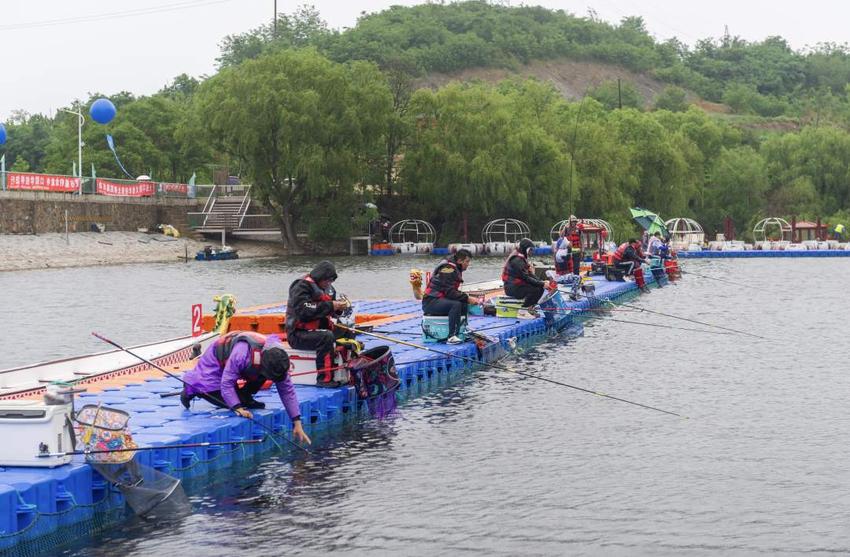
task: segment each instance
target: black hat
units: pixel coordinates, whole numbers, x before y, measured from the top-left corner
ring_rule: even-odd
[[[334,264],[329,261],[322,261],[316,265],[310,273],[310,277],[317,282],[325,280],[337,280],[337,275]]]
[[[530,239],[524,238],[519,242],[519,246],[518,248],[520,253],[524,255],[529,256],[528,251],[534,248],[535,246],[534,242]]]
[[[284,349],[280,346],[273,346],[275,347],[265,348],[262,352],[260,370],[260,374],[275,383],[286,380],[290,367],[290,360],[288,355]]]

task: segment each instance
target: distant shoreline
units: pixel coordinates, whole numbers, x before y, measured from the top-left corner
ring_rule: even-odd
[[[173,238],[159,234],[148,234],[136,232],[81,232],[68,234],[67,242],[64,233],[49,233],[34,235],[20,235],[8,234],[0,235],[0,272],[140,263],[178,263],[187,255],[192,261],[196,253],[208,245],[218,246],[220,242],[212,241],[203,242],[190,238]],[[239,250],[240,258],[274,257],[284,255],[282,244],[271,242],[228,241],[228,245]]]

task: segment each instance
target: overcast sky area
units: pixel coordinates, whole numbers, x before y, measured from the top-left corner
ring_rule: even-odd
[[[226,35],[246,31],[272,19],[274,0],[0,0],[0,35],[2,58],[0,77],[0,121],[6,120],[14,109],[51,114],[92,92],[110,94],[123,90],[139,95],[154,93],[181,72],[196,76],[214,73],[219,41]],[[715,0],[711,3],[680,0],[542,0],[533,3],[583,16],[592,8],[602,20],[617,22],[626,15],[643,15],[651,34],[661,40],[675,36],[691,46],[700,38],[721,36],[727,24],[731,34],[755,41],[774,34],[785,37],[796,50],[821,42],[847,43],[850,3],[833,0],[791,1]],[[421,2],[402,0],[317,0],[305,3],[315,5],[332,28],[353,27],[360,13],[378,11],[394,4],[413,5]],[[305,2],[288,3],[278,0],[278,11],[288,13]]]

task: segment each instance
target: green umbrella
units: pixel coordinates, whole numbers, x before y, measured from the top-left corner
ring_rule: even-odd
[[[630,209],[633,219],[645,230],[652,236],[656,232],[660,232],[663,238],[670,238],[670,233],[665,224],[658,215],[648,210],[637,207]]]

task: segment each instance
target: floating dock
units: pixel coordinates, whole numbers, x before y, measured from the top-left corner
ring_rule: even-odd
[[[678,258],[683,259],[738,258],[769,258],[792,257],[850,257],[850,250],[748,250],[710,251],[707,250],[703,251],[681,251],[677,252]]]
[[[123,495],[89,466],[79,455],[71,463],[54,468],[14,467],[0,468],[0,554],[27,555],[47,551],[71,539],[85,536],[128,517]],[[565,299],[563,306],[578,312],[561,311],[550,314],[548,319],[521,320],[483,316],[469,316],[469,327],[494,339],[481,349],[472,342],[457,345],[435,344],[426,345],[445,354],[360,336],[368,348],[390,343],[401,382],[399,389],[369,404],[390,411],[396,402],[435,389],[478,367],[476,362],[489,363],[509,353],[515,345],[528,347],[555,331],[567,336],[578,336],[583,332],[582,322],[593,314],[579,311],[610,302],[625,301],[639,294],[633,282],[610,282],[595,277],[596,296],[572,302]],[[182,388],[177,379],[156,377],[158,372],[148,369],[85,385],[88,392],[76,396],[75,407],[99,403],[129,412],[132,436],[141,448],[190,443],[239,441],[264,438],[266,431],[252,422],[197,399],[190,410],[184,410],[177,397],[160,397]],[[221,446],[140,451],[135,455],[140,463],[181,479],[201,479],[278,448],[268,439],[261,444],[241,445],[234,449]],[[341,428],[344,423],[369,414],[367,404],[357,398],[353,387],[330,389],[296,385],[305,430],[312,436]],[[355,302],[356,313],[393,317],[374,327],[374,332],[421,345],[421,306],[419,301],[376,300]],[[267,407],[253,412],[256,419],[282,435],[288,435],[292,425],[274,390],[261,391],[257,396]],[[276,305],[263,307],[270,328],[278,327],[286,307]],[[290,445],[280,442],[288,452],[296,451]],[[653,284],[652,274],[647,272],[647,283]],[[182,369],[191,369],[191,363],[184,362]]]

